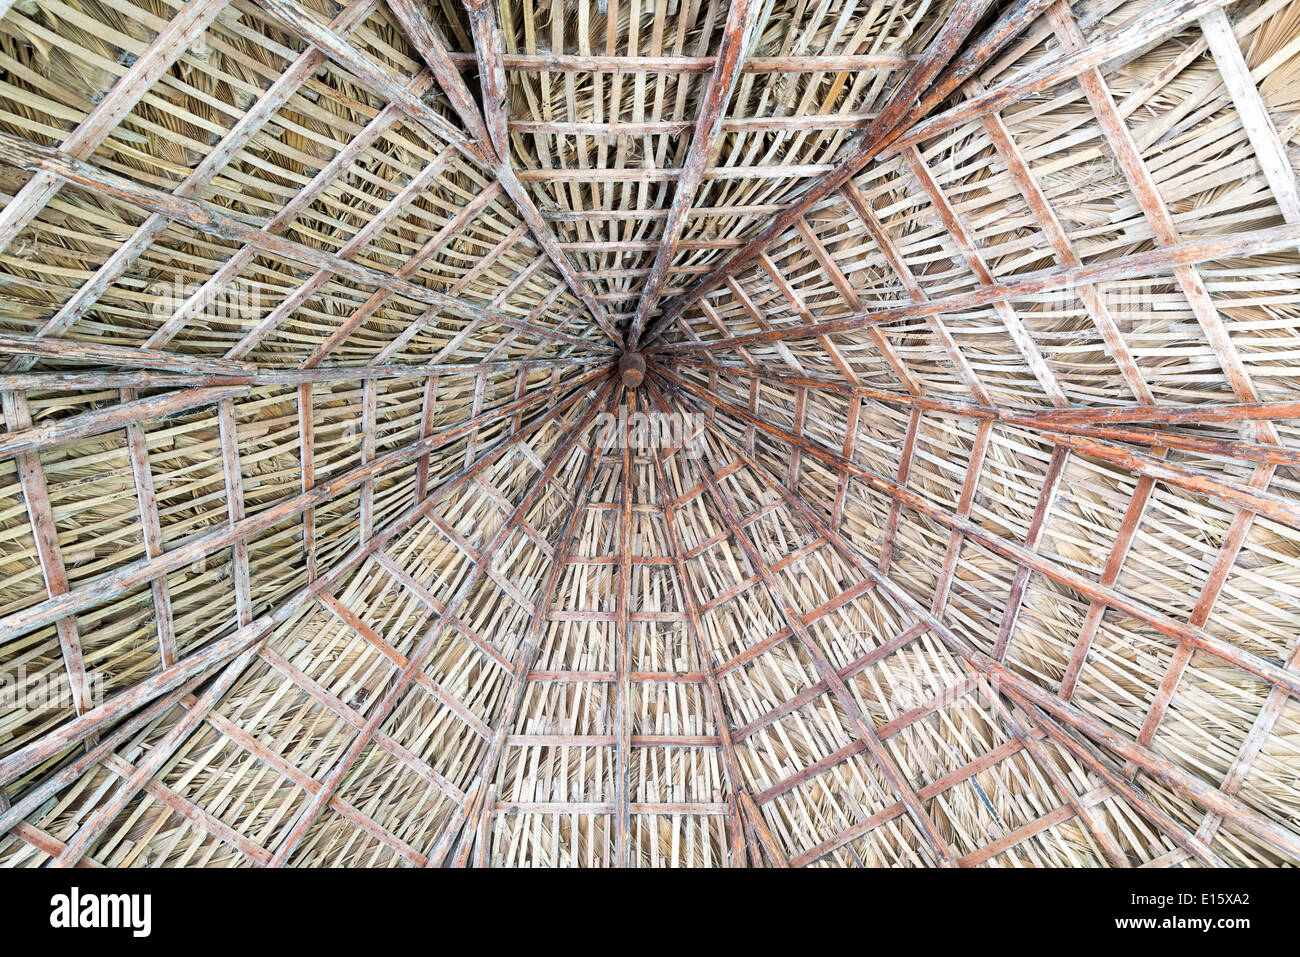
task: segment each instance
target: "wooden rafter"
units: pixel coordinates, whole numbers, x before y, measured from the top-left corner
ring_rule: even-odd
[[[800,445],[809,453],[911,509],[936,521],[953,531],[959,530],[969,538],[1018,564],[1025,565],[1088,598],[1100,598],[1109,606],[1151,626],[1179,642],[1207,653],[1293,695],[1300,696],[1300,675],[1254,653],[1235,646],[1195,626],[1183,624],[1139,600],[1094,582],[1066,567],[998,535],[967,519],[958,517],[892,481],[852,462],[845,461],[835,452],[763,420],[754,423],[765,432],[783,441]],[[674,385],[743,421],[752,419],[747,410],[718,399],[696,385],[656,365],[655,372]]]
[[[969,293],[959,293],[920,303],[887,307],[858,315],[716,339],[667,343],[653,351],[671,354],[694,351],[713,351],[756,343],[797,340],[850,332],[896,322],[976,308],[1001,300],[1012,300],[1092,284],[1157,275],[1164,271],[1211,260],[1258,256],[1291,249],[1300,244],[1300,227],[1285,226],[1182,242],[1145,253],[1133,254],[1082,267],[1043,271],[990,285]]]
[[[1046,5],[1046,0],[1021,0],[1008,10],[973,45],[966,47],[947,71],[943,71],[990,5],[980,0],[957,4],[946,24],[921,60],[914,64],[879,115],[838,155],[835,171],[826,174],[777,216],[744,248],[729,257],[675,300],[644,340],[651,343],[692,303],[759,255],[800,216],[841,187],[882,151],[895,131],[905,129],[939,103],[1039,15]]]
[[[426,452],[475,431],[482,425],[508,416],[521,406],[528,406],[570,390],[579,395],[586,385],[606,375],[602,370],[572,382],[535,391],[520,401],[509,403],[443,430],[430,437],[401,446],[364,464],[318,483],[311,489],[221,529],[215,529],[155,558],[148,558],[126,565],[76,588],[10,615],[0,621],[0,634],[11,635],[21,634],[78,610],[109,600],[139,582],[146,582],[155,576],[177,570],[216,551],[233,545],[333,498],[341,492],[360,485],[366,478],[418,458]]]
[[[478,308],[397,277],[392,277],[332,254],[248,226],[209,205],[169,194],[101,170],[54,150],[34,145],[0,133],[0,158],[24,169],[50,172],[59,178],[121,201],[129,203],[216,236],[247,243],[264,252],[307,264],[432,305],[436,305],[472,318],[487,316],[493,322],[512,328],[525,328],[531,333],[599,351],[612,351],[580,339],[523,323],[512,315],[501,313],[486,314]]]
[[[633,351],[637,349],[651,310],[660,294],[687,220],[687,215],[704,178],[705,168],[716,147],[724,116],[741,73],[744,59],[752,43],[763,5],[759,0],[738,0],[730,5],[714,67],[701,103],[689,149],[677,174],[676,189],[650,273],[643,285],[633,322],[627,336],[627,347]]]

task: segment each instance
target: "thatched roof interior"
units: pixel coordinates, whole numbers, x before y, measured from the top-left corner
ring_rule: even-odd
[[[1300,859],[1300,0],[347,0],[0,0],[0,865],[27,866],[1278,866]],[[662,425],[659,443],[606,441],[620,409]]]

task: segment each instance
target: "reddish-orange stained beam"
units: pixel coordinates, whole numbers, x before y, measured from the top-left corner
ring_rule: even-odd
[[[1254,482],[1247,486],[1196,471],[1167,461],[1162,458],[1111,444],[1103,440],[1079,435],[1050,435],[1051,441],[1058,445],[1114,465],[1140,476],[1149,476],[1161,482],[1180,487],[1192,492],[1221,500],[1295,528],[1300,528],[1300,505],[1290,498],[1266,491]],[[1269,470],[1271,475],[1272,466],[1260,466]]]
[[[660,294],[709,160],[717,144],[726,110],[740,76],[745,54],[753,42],[761,13],[766,5],[760,0],[731,0],[714,67],[701,100],[690,146],[679,170],[674,194],[651,270],[643,285],[626,342],[628,350],[636,351],[652,309]]]
[[[1155,428],[1126,426],[1128,422],[1170,423],[1176,425],[1219,424],[1300,417],[1300,403],[1286,402],[1176,406],[1128,406],[1113,408],[1073,408],[1066,410],[1021,411],[887,391],[809,375],[792,375],[756,365],[743,367],[683,357],[676,359],[676,364],[696,367],[714,374],[729,374],[756,382],[781,383],[796,389],[816,389],[911,409],[983,420],[995,420],[1041,433],[1047,441],[1055,441],[1056,434],[1075,435],[1162,448],[1175,448],[1258,463],[1300,466],[1300,452],[1278,446],[1201,436]]]
[[[622,436],[619,485],[618,536],[618,588],[616,596],[615,646],[615,668],[617,676],[614,691],[613,729],[617,744],[614,773],[614,799],[615,805],[614,833],[615,866],[625,868],[631,863],[629,802],[631,798],[631,686],[629,677],[633,650],[632,609],[632,491],[634,486],[632,444],[628,436]],[[636,410],[637,391],[622,386],[618,394],[626,404],[629,421]]]
[[[876,737],[875,732],[842,679],[806,628],[799,613],[781,587],[770,566],[736,519],[732,506],[713,473],[706,449],[704,459],[697,464],[720,516],[760,577],[789,627],[846,713],[854,733],[863,740],[887,781],[907,806],[913,821],[941,864],[950,865],[955,864],[955,858],[938,828],[920,803],[897,763]]]
[[[0,759],[0,783],[6,782],[60,754],[65,749],[105,729],[188,682],[201,679],[215,667],[245,650],[276,626],[288,620],[331,583],[360,564],[386,542],[428,513],[435,505],[494,462],[525,437],[561,415],[586,392],[581,388],[483,455],[473,467],[446,478],[425,500],[405,513],[363,547],[358,548],[316,580],[251,625],[215,641],[172,666],[161,669],[115,697]]]
[[[958,519],[949,512],[890,480],[843,458],[820,444],[797,436],[764,420],[756,420],[744,409],[723,401],[693,382],[683,379],[658,364],[651,369],[672,384],[733,416],[740,422],[754,421],[758,428],[783,441],[800,444],[805,450],[838,471],[846,471],[855,479],[953,530],[960,529],[970,538],[1018,564],[1027,565],[1085,597],[1102,599],[1111,607],[1146,623],[1179,642],[1208,653],[1268,683],[1287,689],[1292,695],[1300,697],[1300,675],[1272,661],[1238,647],[1199,628],[1179,622],[1135,599],[1092,581],[1070,569],[989,531],[968,519]]]
[[[490,561],[532,507],[596,413],[603,396],[613,385],[608,382],[578,424],[552,454],[544,470],[535,483],[524,495],[508,519],[494,535],[446,605],[446,609],[428,630],[410,655],[407,663],[344,753],[339,758],[323,782],[321,790],[308,801],[278,846],[271,860],[271,866],[282,866],[294,852],[382,724],[397,705],[441,637],[449,615],[457,610],[486,572]]]
[[[716,351],[755,343],[800,340],[852,332],[890,323],[979,308],[998,301],[1024,298],[1090,284],[1149,276],[1212,260],[1261,256],[1300,247],[1300,225],[1287,225],[1223,236],[1194,239],[1077,268],[1041,270],[965,293],[959,293],[919,303],[907,303],[848,316],[715,339],[666,343],[648,351],[676,354],[697,351]]]
[[[823,176],[776,216],[753,240],[724,260],[676,300],[642,341],[651,343],[676,321],[685,308],[759,256],[775,239],[815,205],[830,196],[882,151],[893,134],[909,127],[949,95],[1040,14],[1051,0],[1019,0],[973,43],[953,60],[991,4],[985,0],[964,0],[956,4],[950,17],[924,54],[898,86],[882,111],[835,157],[837,169]]]

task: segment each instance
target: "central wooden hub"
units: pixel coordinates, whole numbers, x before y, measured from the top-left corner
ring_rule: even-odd
[[[645,379],[646,361],[642,354],[635,352],[627,352],[622,355],[619,362],[619,371],[623,385],[629,389],[635,389],[641,386]]]

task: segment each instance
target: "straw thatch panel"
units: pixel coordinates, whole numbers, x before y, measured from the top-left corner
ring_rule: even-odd
[[[1300,856],[1300,24],[1298,0],[956,0],[905,2],[534,0],[0,0],[0,823],[4,866],[1293,866]],[[631,442],[609,419],[662,429]]]

